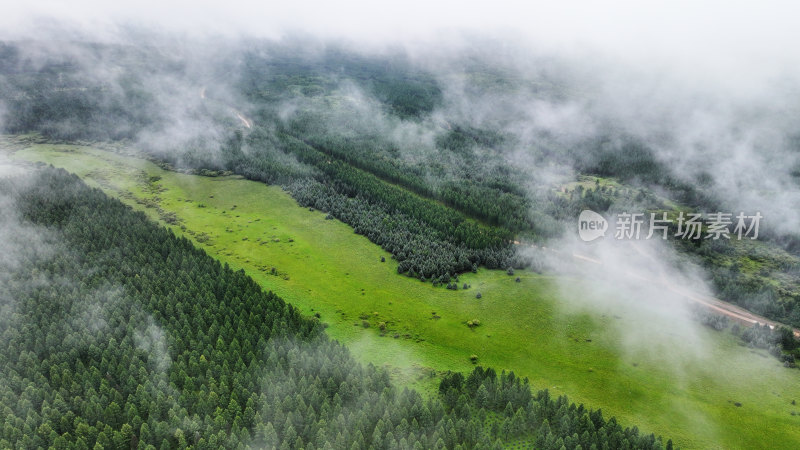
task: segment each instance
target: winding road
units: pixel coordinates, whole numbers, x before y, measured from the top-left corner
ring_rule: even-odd
[[[242,114],[241,112],[230,105],[224,103],[224,102],[219,101],[224,105],[231,110],[234,115],[240,120],[245,127],[249,129],[252,128],[253,122]],[[207,89],[204,85],[200,90],[200,98],[204,100],[207,99],[206,93]]]

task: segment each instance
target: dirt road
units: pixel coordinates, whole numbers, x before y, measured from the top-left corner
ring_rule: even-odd
[[[230,109],[233,114],[240,120],[245,127],[249,129],[252,128],[253,122],[249,119],[245,117],[242,113],[233,107],[222,102],[220,102]],[[207,99],[206,92],[207,89],[204,85],[200,90],[200,98],[204,100]]]

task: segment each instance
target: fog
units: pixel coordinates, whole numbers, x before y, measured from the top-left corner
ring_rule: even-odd
[[[20,358],[44,358],[67,352],[90,352],[116,343],[113,336],[127,327],[134,334],[123,338],[135,341],[136,347],[147,353],[153,371],[149,373],[148,394],[160,398],[177,408],[178,393],[169,387],[167,372],[171,363],[165,334],[149,315],[131,301],[123,288],[108,284],[107,279],[88,289],[87,282],[101,268],[88,268],[80,264],[80,259],[69,246],[60,230],[37,224],[25,218],[24,210],[31,207],[23,196],[34,189],[34,183],[42,180],[34,175],[35,169],[17,161],[8,161],[4,153],[0,153],[0,271],[0,334],[6,344],[14,345],[27,331],[43,340],[47,337],[50,354],[43,350],[44,357],[23,349],[14,349],[21,352]],[[0,370],[0,387],[4,388],[4,405],[16,407],[25,395],[12,384],[20,380],[20,376],[7,361]],[[41,321],[38,310],[49,307],[59,311],[48,321]],[[28,390],[42,382],[30,376]],[[55,335],[64,336],[63,342],[50,342],[50,338]],[[122,309],[131,315],[120,322],[119,315]],[[70,261],[74,266],[63,268],[64,261]],[[29,402],[26,407],[39,409]]]
[[[23,220],[15,202],[10,193],[0,191],[0,210],[4,211],[0,216],[0,239],[0,278],[4,286],[10,279],[11,275],[32,261],[46,260],[51,257],[54,251],[53,242],[56,237],[45,228],[35,226]],[[25,168],[6,160],[5,155],[0,154],[0,178],[4,183],[8,180],[21,187],[30,183],[27,172]]]
[[[78,2],[43,1],[5,6],[0,23],[0,39],[41,39],[62,43],[52,50],[71,60],[83,60],[104,83],[120,84],[111,66],[72,52],[65,42],[97,40],[136,46],[162,53],[165,62],[182,65],[184,78],[155,72],[140,89],[151,94],[148,115],[164,121],[156,130],[143,133],[141,145],[157,147],[169,141],[175,148],[200,136],[214,147],[222,133],[217,123],[200,118],[201,99],[194,94],[206,85],[225,103],[246,110],[246,104],[232,93],[224,74],[210,69],[206,62],[226,59],[241,39],[281,39],[290,36],[306,36],[306,48],[336,42],[356,51],[376,54],[399,50],[420,66],[437,74],[445,90],[445,108],[438,116],[478,125],[501,124],[520,137],[513,161],[532,162],[531,147],[542,146],[543,134],[556,137],[556,145],[567,146],[613,127],[647,142],[661,159],[689,182],[709,172],[715,181],[715,188],[734,209],[762,208],[772,224],[784,231],[797,230],[798,218],[793,209],[782,206],[799,201],[792,173],[797,145],[786,132],[799,116],[800,57],[791,44],[800,41],[800,34],[793,20],[800,10],[793,2],[732,3],[728,2],[569,2],[559,6],[548,2],[498,2],[486,3],[395,1],[376,4],[367,1],[270,3],[235,0],[227,2]],[[457,74],[467,58],[479,58],[526,82],[548,77],[570,98],[555,100],[524,92],[481,92],[474,96]],[[405,122],[378,126],[390,132],[409,150],[425,147],[434,128],[416,129]],[[369,99],[346,84],[358,108],[350,114],[375,119]],[[542,179],[557,181],[570,174],[569,160],[554,172],[542,173]],[[235,59],[226,62],[234,72]]]
[[[460,3],[387,2],[379,6],[368,2],[267,4],[237,0],[221,3],[144,1],[115,3],[42,1],[7,6],[0,21],[0,39],[35,39],[41,43],[30,47],[24,58],[33,67],[54,56],[79,64],[99,82],[115,91],[137,90],[142,93],[141,121],[150,124],[135,133],[136,145],[163,153],[191,145],[213,153],[225,138],[225,126],[237,123],[230,111],[249,111],[247,101],[236,94],[237,48],[299,35],[305,52],[322,52],[332,42],[363,54],[399,53],[437,78],[445,93],[442,103],[424,122],[405,121],[386,113],[370,95],[343,78],[337,93],[347,101],[336,109],[315,99],[289,99],[283,106],[283,119],[306,109],[328,114],[330,128],[346,133],[371,132],[389,137],[408,162],[422,162],[438,157],[433,141],[452,123],[499,129],[516,139],[498,151],[506,162],[530,175],[529,186],[535,196],[574,177],[576,159],[593,159],[591,152],[578,156],[561,154],[597,137],[624,135],[645,143],[676,177],[693,184],[701,180],[729,212],[762,212],[770,229],[789,234],[799,229],[798,140],[794,125],[800,117],[800,57],[791,44],[800,41],[800,32],[792,21],[799,9],[791,1],[750,4],[723,2],[570,2],[561,6],[545,2]],[[152,67],[142,68],[141,81],[131,87],[111,55],[90,53],[69,43],[98,41],[134,46],[179,70],[166,71]],[[465,75],[471,60],[483,61],[518,83],[510,89],[496,90],[477,85]],[[132,124],[118,121],[108,125],[110,135],[128,132]],[[200,91],[213,93],[212,100],[201,98]],[[71,122],[53,125],[69,130]]]
[[[504,162],[525,175],[526,187],[534,199],[574,179],[580,165],[599,156],[587,143],[604,139],[610,152],[624,152],[626,138],[645,144],[674,177],[713,193],[721,212],[764,215],[764,227],[778,234],[795,234],[800,228],[800,134],[796,129],[800,119],[800,30],[796,23],[800,7],[793,2],[581,2],[487,2],[480,5],[449,1],[433,5],[419,1],[319,3],[267,3],[236,0],[220,3],[139,1],[110,4],[80,0],[72,3],[38,2],[6,6],[0,21],[0,39],[43,39],[42,55],[75,60],[112,89],[129,90],[113,61],[81,53],[66,42],[96,40],[146,48],[180,70],[143,69],[144,118],[152,121],[132,138],[135,145],[166,155],[188,146],[214,155],[237,120],[231,111],[249,115],[255,108],[235,90],[238,49],[268,43],[302,42],[308,54],[323,54],[331,43],[364,55],[401,54],[415,67],[432,74],[443,89],[442,102],[422,120],[405,120],[387,112],[372,95],[344,76],[336,82],[337,103],[318,97],[288,98],[280,104],[280,119],[287,120],[309,111],[325,117],[326,128],[342,135],[373,133],[387,138],[410,165],[437,161],[459,171],[466,161],[444,161],[434,142],[454,124],[499,130],[512,138],[496,148],[477,148],[475,157],[481,172]],[[610,239],[590,245],[575,239],[576,221],[562,224],[564,237],[545,244],[556,251],[529,249],[555,277],[562,296],[561,312],[589,311],[596,316],[625,310],[626,320],[614,328],[626,365],[645,355],[664,362],[676,386],[682,386],[698,364],[714,366],[713,344],[692,315],[686,293],[709,297],[714,293],[703,270],[661,241],[627,242]],[[467,75],[474,60],[484,63],[515,82],[502,88],[479,84]],[[29,240],[16,224],[4,218],[0,269],[13,262],[15,239]],[[166,356],[163,334],[152,324],[137,336],[137,345],[149,352]],[[706,426],[714,425],[698,412],[686,410]],[[657,189],[652,180],[638,179],[635,185]],[[161,372],[170,364],[167,356],[156,360]],[[428,173],[428,181],[435,185],[443,179]],[[370,346],[366,341],[352,348],[355,353]],[[36,66],[40,53],[25,55]],[[621,208],[644,205],[612,205],[612,211]]]
[[[599,156],[585,143],[611,138],[605,145],[613,152],[624,152],[623,139],[634,139],[648,147],[674,177],[712,192],[725,212],[763,213],[767,228],[778,233],[795,233],[800,227],[800,191],[796,175],[800,166],[798,136],[793,127],[800,115],[800,55],[792,49],[800,34],[792,20],[798,7],[789,2],[769,2],[756,5],[722,2],[585,2],[556,5],[545,2],[504,2],[488,4],[393,2],[376,5],[369,2],[267,4],[237,0],[221,3],[171,2],[37,2],[9,6],[0,20],[0,39],[36,40],[23,57],[33,69],[54,58],[77,63],[94,79],[116,92],[139,92],[141,127],[122,119],[105,125],[110,137],[130,134],[137,146],[180,161],[187,146],[218,162],[218,150],[228,136],[225,131],[247,117],[251,107],[235,88],[241,48],[256,48],[264,43],[297,45],[314,60],[333,44],[362,55],[402,55],[411,65],[432,74],[444,91],[441,104],[423,121],[409,121],[390,114],[367,92],[347,78],[341,78],[335,91],[341,103],[314,97],[288,98],[279,109],[283,121],[309,110],[325,118],[327,127],[340,135],[373,133],[384,137],[399,150],[399,157],[414,165],[437,161],[452,170],[468,170],[464,161],[443,159],[434,142],[454,124],[500,130],[512,138],[499,147],[477,149],[478,172],[505,163],[527,176],[526,186],[534,199],[574,178],[578,166]],[[94,52],[73,43],[95,41],[133,46],[171,68],[142,67],[137,80],[130,81],[111,52]],[[513,82],[509,88],[481,85],[467,75],[477,60]],[[435,186],[443,177],[428,173],[428,180]],[[75,123],[58,123],[51,126],[67,130]],[[651,188],[651,180],[641,179],[638,184]],[[697,281],[698,290],[706,291],[705,283]]]
[[[104,31],[117,29],[122,23],[165,28],[178,32],[200,35],[217,34],[232,36],[246,34],[264,37],[275,37],[288,32],[307,32],[328,38],[341,37],[366,43],[408,41],[422,41],[449,32],[467,30],[472,33],[516,33],[539,46],[571,50],[589,44],[605,52],[628,55],[671,66],[680,59],[688,68],[701,61],[722,68],[729,65],[742,67],[744,61],[764,63],[732,78],[742,77],[799,61],[790,46],[798,34],[794,21],[798,6],[790,1],[741,2],[709,1],[657,1],[644,3],[628,0],[612,2],[579,0],[557,4],[541,1],[460,2],[449,0],[432,4],[418,0],[403,1],[393,0],[377,4],[363,0],[336,2],[259,2],[240,0],[201,3],[185,0],[162,2],[150,0],[107,3],[87,0],[66,3],[50,0],[5,5],[1,24],[5,34],[25,32],[54,20],[74,23],[88,30]]]

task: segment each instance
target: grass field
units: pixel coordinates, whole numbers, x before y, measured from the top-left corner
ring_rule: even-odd
[[[800,448],[800,415],[793,415],[792,399],[800,400],[800,371],[783,369],[776,359],[738,345],[733,335],[701,329],[702,339],[712,344],[710,354],[683,362],[678,372],[655,351],[633,353],[623,349],[621,331],[634,317],[622,311],[597,311],[591,315],[580,309],[563,307],[565,294],[554,278],[520,270],[513,278],[502,271],[481,270],[461,277],[459,284],[470,283],[470,289],[451,291],[397,275],[391,256],[337,220],[325,220],[325,213],[299,207],[287,193],[276,187],[232,177],[203,177],[165,171],[143,160],[89,147],[40,144],[13,148],[6,144],[14,159],[46,162],[70,171],[193,240],[213,256],[247,272],[265,288],[275,292],[310,316],[318,312],[330,335],[347,345],[360,360],[386,367],[398,383],[430,392],[437,383],[432,374],[445,370],[471,371],[470,354],[478,355],[479,363],[528,377],[535,388],[546,388],[614,416],[624,424],[669,437],[684,448]],[[682,346],[682,336],[654,329],[653,339],[661,346]],[[469,328],[466,321],[478,319],[481,326]]]

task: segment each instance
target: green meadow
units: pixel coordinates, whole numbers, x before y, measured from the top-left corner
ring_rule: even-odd
[[[360,361],[385,367],[398,384],[433,393],[440,373],[447,370],[470,371],[474,354],[478,364],[527,376],[535,389],[546,388],[618,418],[623,424],[671,438],[683,448],[800,448],[800,407],[791,403],[800,400],[800,371],[784,369],[774,357],[740,346],[731,334],[702,329],[703,339],[714,343],[710,356],[689,360],[677,371],[655,351],[632,354],[625,350],[619,330],[635,318],[624,311],[593,311],[564,307],[568,297],[555,278],[522,270],[511,276],[502,271],[481,270],[460,276],[458,292],[398,275],[391,256],[338,220],[326,220],[326,213],[301,207],[281,188],[235,177],[205,177],[168,171],[137,157],[85,146],[16,143],[4,149],[16,160],[45,162],[66,169],[196,243],[214,257],[244,271],[308,315],[318,315],[330,336],[345,344]],[[680,345],[681,337],[655,328],[653,338],[661,346]],[[476,320],[481,324],[469,327],[467,323]],[[577,285],[582,280],[566,280]]]

